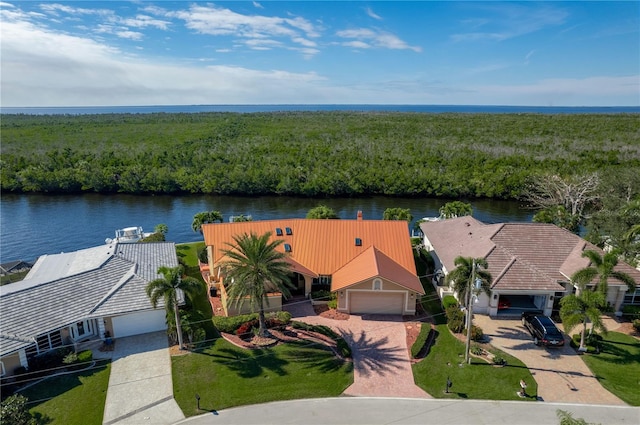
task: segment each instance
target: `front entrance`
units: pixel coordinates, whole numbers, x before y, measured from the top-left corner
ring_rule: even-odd
[[[290,291],[292,296],[296,296],[305,295],[305,281],[304,276],[299,273],[293,273],[290,282],[291,282]]]

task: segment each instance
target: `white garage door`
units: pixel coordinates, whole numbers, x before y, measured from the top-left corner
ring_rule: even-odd
[[[166,314],[164,310],[154,310],[154,311],[135,313],[119,316],[112,318],[112,324],[114,333],[114,337],[119,338],[146,333],[166,330],[167,329],[165,317]]]
[[[349,297],[350,303],[349,309],[351,313],[358,314],[402,314],[404,303],[404,293],[392,292],[351,292]]]

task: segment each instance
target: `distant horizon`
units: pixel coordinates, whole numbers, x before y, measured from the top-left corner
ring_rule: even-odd
[[[640,2],[622,1],[383,1],[340,1],[327,4],[323,1],[149,1],[26,1],[0,0],[1,102],[5,108],[59,108],[200,105],[435,105],[554,107],[640,107]]]

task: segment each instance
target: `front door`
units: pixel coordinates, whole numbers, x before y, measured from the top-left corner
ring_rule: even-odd
[[[95,334],[95,329],[94,320],[85,320],[77,322],[70,327],[71,335],[72,339],[75,341],[91,336]]]

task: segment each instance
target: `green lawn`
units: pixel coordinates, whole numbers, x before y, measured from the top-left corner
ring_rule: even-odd
[[[413,366],[413,373],[416,384],[436,398],[481,399],[506,400],[521,400],[516,393],[520,390],[519,381],[523,378],[528,385],[527,393],[534,396],[537,394],[537,385],[526,366],[514,357],[502,352],[499,354],[507,361],[507,365],[502,367],[493,366],[481,359],[472,357],[472,364],[459,366],[460,363],[464,363],[464,344],[456,339],[449,331],[446,325],[438,325],[436,329],[438,333],[435,344],[425,359]],[[449,394],[444,393],[448,376],[453,384]]]
[[[91,370],[47,379],[21,392],[30,402],[28,406],[33,414],[44,418],[46,424],[83,425],[102,424],[111,364],[103,364]]]
[[[200,406],[202,410],[217,410],[238,406],[282,400],[339,396],[353,381],[353,364],[337,358],[325,347],[313,346],[306,342],[284,344],[269,349],[249,350],[239,348],[220,338],[213,342],[211,346],[199,352],[172,358],[172,367],[174,390],[174,396],[186,416],[190,416],[203,412],[197,412],[195,394],[201,395]]]
[[[199,264],[197,255],[198,251],[205,247],[204,241],[199,242],[185,243],[180,244],[176,244],[176,249],[178,257],[189,267],[195,267]]]
[[[609,332],[603,339],[600,354],[586,354],[581,357],[603,386],[612,393],[627,403],[634,406],[640,406],[640,341],[628,335],[616,332]]]

